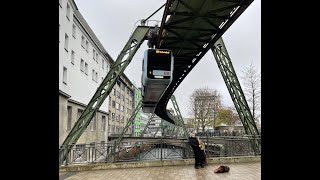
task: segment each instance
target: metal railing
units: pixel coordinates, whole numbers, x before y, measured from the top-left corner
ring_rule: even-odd
[[[164,139],[160,138],[151,141],[141,140],[122,142],[117,145],[113,142],[101,144],[81,144],[63,148],[71,148],[69,153],[65,161],[61,165],[65,166],[69,165],[80,164],[108,163],[121,162],[145,161],[156,160],[190,159],[194,157],[193,151],[186,139]],[[255,152],[250,145],[250,140],[254,137],[243,137],[237,136],[235,137],[212,137],[200,138],[200,140],[204,142],[206,146],[205,151],[207,158],[216,157],[241,156],[260,155],[262,152]]]

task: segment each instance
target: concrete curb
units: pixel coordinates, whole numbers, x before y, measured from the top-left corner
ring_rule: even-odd
[[[189,165],[194,164],[194,159],[184,159],[180,160],[165,160],[159,161],[161,160],[153,161],[144,161],[130,162],[108,163],[90,164],[80,165],[76,165],[60,166],[59,168],[59,172],[66,172],[85,171],[98,170],[115,169],[132,168],[149,167],[174,166]],[[225,157],[207,158],[208,163],[211,164],[219,164],[238,163],[253,162],[257,162],[261,161],[261,156],[237,156],[235,157]]]

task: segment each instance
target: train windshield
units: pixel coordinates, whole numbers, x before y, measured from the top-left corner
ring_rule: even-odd
[[[166,79],[170,78],[172,55],[171,51],[165,50],[161,50],[149,49],[147,59],[148,59],[147,66],[147,72],[148,78],[155,78],[160,77]]]

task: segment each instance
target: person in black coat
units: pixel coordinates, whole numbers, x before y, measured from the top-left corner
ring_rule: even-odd
[[[195,135],[195,132],[192,132],[191,135],[191,137],[189,137],[189,143],[193,150],[195,159],[195,166],[193,166],[197,169],[199,169],[199,167],[203,168],[204,166],[203,167],[204,158],[202,150],[200,148],[198,139]]]

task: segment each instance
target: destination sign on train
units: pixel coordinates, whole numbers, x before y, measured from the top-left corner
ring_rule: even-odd
[[[153,70],[153,75],[156,76],[170,76],[170,71],[157,70]]]
[[[156,53],[169,54],[170,54],[170,51],[168,51],[156,50]]]

